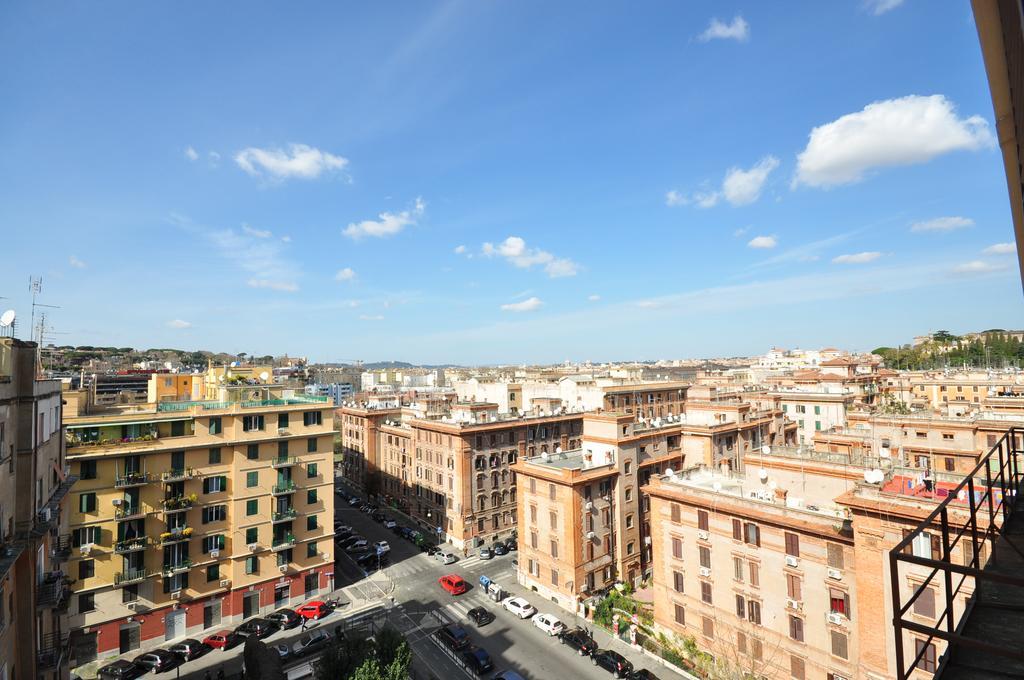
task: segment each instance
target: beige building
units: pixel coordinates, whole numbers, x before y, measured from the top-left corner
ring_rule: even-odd
[[[333,452],[332,405],[324,398],[309,397],[251,378],[206,388],[218,401],[169,401],[117,409],[95,407],[82,392],[67,392],[66,431],[68,458],[78,481],[73,489],[70,517],[72,544],[70,567],[75,579],[69,616],[77,664],[193,635],[331,591],[333,576]]]
[[[36,344],[0,337],[0,679],[33,678],[60,680],[69,676],[69,631],[66,618],[70,581],[77,577],[73,570],[68,571],[67,494],[74,481],[65,461],[61,424],[61,401],[60,382],[36,379]]]
[[[836,426],[845,426],[847,422],[847,410],[851,408],[854,402],[854,394],[844,389],[804,389],[775,390],[771,394],[778,399],[781,408],[788,418],[797,424],[797,436],[799,444],[811,444],[816,433],[829,430]]]

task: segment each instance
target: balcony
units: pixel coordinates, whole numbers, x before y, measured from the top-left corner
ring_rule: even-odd
[[[192,560],[185,558],[173,563],[165,564],[163,565],[162,572],[165,577],[169,577],[181,573],[188,571],[192,566]]]
[[[131,472],[121,476],[115,476],[114,488],[128,488],[142,486],[147,484],[154,480],[148,473],[140,472]]]
[[[114,548],[114,552],[118,554],[125,554],[135,552],[146,549],[149,545],[149,541],[148,537],[139,537],[137,538],[127,539],[115,543]]]
[[[136,569],[115,573],[114,580],[114,587],[120,587],[142,581],[150,576],[150,572],[146,568]]]
[[[187,540],[191,537],[193,531],[192,527],[182,526],[160,534],[159,539],[160,545],[167,545]]]
[[[37,671],[45,671],[58,669],[68,658],[70,636],[68,632],[53,632],[42,636],[37,655]]]
[[[196,471],[192,468],[185,468],[183,469],[173,469],[166,471],[161,474],[161,481],[166,482],[184,481],[193,479],[196,473]]]
[[[114,514],[116,521],[126,521],[145,517],[146,513],[141,504],[135,505],[122,504],[121,506],[116,508]]]
[[[57,571],[46,575],[43,582],[37,586],[36,605],[38,609],[45,609],[50,608],[60,611],[66,609],[70,595],[70,591],[68,587],[69,579],[63,572]]]
[[[272,550],[275,551],[283,550],[294,546],[296,542],[294,534],[288,533],[283,536],[274,538],[272,544]]]
[[[274,511],[272,514],[272,523],[276,523],[280,522],[293,520],[297,515],[297,511],[294,507],[279,511]]]
[[[85,439],[76,435],[73,430],[69,430],[66,436],[66,444],[69,449],[92,447],[96,448],[117,447],[138,447],[148,445],[152,446],[159,438],[159,434],[156,430],[134,437],[116,437],[108,438],[104,437],[97,439]]]
[[[277,484],[272,487],[272,495],[279,495],[288,494],[294,492],[296,488],[295,482],[291,480],[287,480]]]
[[[185,511],[191,508],[197,500],[197,496],[193,494],[189,496],[182,496],[166,499],[161,503],[162,511],[167,514]]]
[[[271,464],[273,468],[281,468],[290,467],[298,464],[298,458],[293,456],[280,456],[272,459]]]
[[[51,544],[51,558],[56,562],[64,562],[70,557],[71,549],[71,536],[65,534],[53,538]]]

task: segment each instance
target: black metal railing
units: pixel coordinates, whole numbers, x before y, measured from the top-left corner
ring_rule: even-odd
[[[60,667],[67,658],[69,650],[69,633],[57,631],[43,635],[38,649],[37,660],[39,670],[51,670]]]
[[[895,641],[897,680],[906,680],[916,669],[938,674],[960,646],[1009,659],[1024,660],[1024,647],[1001,645],[987,640],[965,636],[963,631],[981,581],[991,581],[1007,586],[1024,588],[1024,576],[1001,573],[985,568],[983,557],[986,545],[991,553],[1002,535],[1024,488],[1024,456],[1019,439],[1024,429],[1011,427],[979,461],[973,470],[953,488],[946,491],[945,499],[889,552],[889,560]],[[933,583],[939,586],[945,607],[935,615],[935,624],[924,624],[907,616],[923,592]],[[925,567],[914,575],[923,581],[914,587],[912,594],[905,597],[900,565]],[[973,594],[959,617],[954,610],[954,606],[967,580]],[[916,647],[908,664],[904,649],[904,635],[913,632]],[[953,561],[954,550],[958,547],[967,556],[959,564]],[[936,641],[946,643],[946,650],[939,659],[936,647]],[[1011,542],[1006,547],[1017,550]]]

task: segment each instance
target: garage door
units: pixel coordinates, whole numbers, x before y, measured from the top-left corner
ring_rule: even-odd
[[[185,618],[186,612],[183,610],[169,612],[165,617],[165,641],[170,641],[176,638],[185,636]]]

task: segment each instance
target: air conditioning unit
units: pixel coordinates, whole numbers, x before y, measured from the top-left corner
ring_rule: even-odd
[[[286,436],[290,435],[288,428],[278,428],[277,433],[278,431],[278,435],[281,435]]]
[[[288,566],[286,565],[280,565],[279,567],[279,571],[282,573],[286,573],[288,568]]]
[[[590,531],[586,533],[586,538],[590,540],[594,540],[596,538],[596,534],[594,531]]]
[[[324,560],[328,560],[331,558],[330,557],[329,553],[325,552],[322,552],[321,554],[321,558]]]
[[[788,555],[786,557],[786,565],[790,567],[797,567],[799,564],[799,560],[796,556]]]
[[[80,551],[82,555],[86,555],[90,554],[94,544],[90,543],[80,545]]]
[[[219,556],[219,549],[214,549],[209,552],[211,558],[218,558]]]
[[[231,583],[230,579],[224,579],[219,582],[220,587],[226,588],[230,586]]]
[[[589,511],[593,509],[593,502],[588,500],[585,504],[585,508],[588,512]]]
[[[112,504],[115,506],[120,506],[124,503],[123,499],[122,499],[114,498],[116,499],[112,499]]]
[[[702,530],[698,530],[697,535],[700,540],[708,540],[709,538],[709,533],[706,531]]]
[[[171,591],[170,596],[172,600],[179,600],[181,596],[181,590]]]
[[[797,611],[801,609],[801,602],[797,600],[791,599],[786,599],[786,608]]]
[[[827,616],[828,623],[836,625],[842,625],[843,621],[843,615],[837,612],[830,612]]]
[[[126,605],[127,609],[131,611],[135,611],[137,607],[138,603],[136,602],[127,602]]]
[[[52,511],[50,507],[45,507],[39,513],[41,517],[44,522],[49,522],[52,517]]]
[[[711,575],[711,569],[706,567],[700,567],[699,572],[701,577],[710,577]]]
[[[842,571],[838,569],[832,568],[827,568],[827,577],[831,579],[838,580],[842,580]]]
[[[254,543],[250,544],[247,545],[248,549],[250,552],[254,552],[259,548],[258,544]]]

